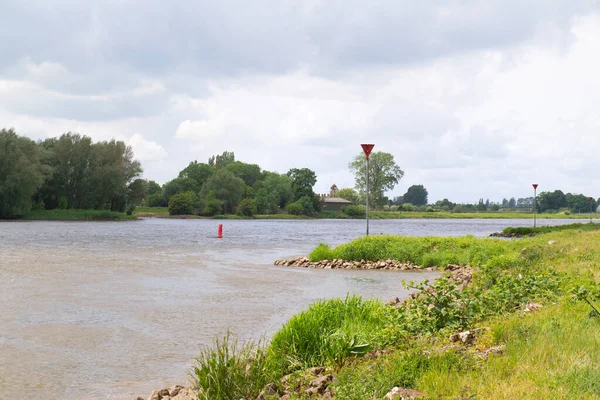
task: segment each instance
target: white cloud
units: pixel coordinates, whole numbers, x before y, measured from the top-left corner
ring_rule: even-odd
[[[154,141],[150,141],[145,139],[141,134],[135,133],[126,143],[131,146],[134,151],[135,156],[137,160],[144,161],[157,161],[159,162],[165,160],[168,156],[167,151],[159,144]]]

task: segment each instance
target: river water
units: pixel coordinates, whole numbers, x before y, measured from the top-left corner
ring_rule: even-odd
[[[406,296],[400,280],[420,280],[437,276],[431,272],[364,271],[301,269],[272,266],[275,259],[306,255],[320,242],[336,245],[363,236],[365,220],[265,220],[257,221],[148,219],[128,222],[0,222],[0,384],[4,398],[85,399],[131,399],[169,385],[187,382],[187,374],[199,349],[229,330],[238,338],[249,339],[272,334],[291,316],[317,299],[345,296],[348,292],[384,300]],[[530,226],[530,220],[371,220],[371,234],[434,235],[465,235],[486,236],[507,226]],[[569,223],[573,220],[539,220],[539,225]],[[219,221],[224,224],[224,239],[215,239]]]

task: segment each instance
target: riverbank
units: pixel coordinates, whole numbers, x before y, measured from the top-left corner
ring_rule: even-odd
[[[353,218],[341,212],[327,211],[311,216],[290,215],[285,213],[277,214],[256,215],[252,217],[245,217],[234,214],[218,215],[211,217],[192,215],[180,215],[170,216],[167,207],[137,207],[134,213],[137,216],[143,218],[165,218],[188,219],[365,219],[363,218]],[[491,212],[469,213],[454,213],[441,211],[431,212],[402,212],[380,211],[371,211],[369,214],[370,219],[530,219],[533,217],[532,213],[514,212]],[[575,214],[556,213],[552,214],[538,214],[538,219],[590,219],[590,214]],[[597,214],[593,214],[593,218],[597,218]]]
[[[124,213],[105,210],[74,210],[69,209],[65,210],[47,210],[33,211],[21,218],[22,220],[31,221],[112,221],[135,220],[138,218],[134,215],[127,215]]]
[[[590,306],[600,299],[600,232],[569,229],[511,241],[495,239],[373,236],[332,248],[322,243],[308,258],[289,265],[340,265],[347,269],[359,265],[379,265],[383,261],[452,271],[467,267],[474,272],[467,280],[456,281],[450,274],[433,282],[405,285],[419,291],[407,300],[388,305],[355,297],[318,302],[294,317],[277,332],[269,344],[245,344],[242,350],[223,352],[230,344],[227,338],[201,354],[194,373],[203,398],[218,399],[234,398],[257,399],[323,398],[362,399],[400,398],[399,392],[415,398],[598,398],[600,369],[594,361],[600,356],[600,319]],[[254,373],[240,375],[241,366]],[[236,387],[246,387],[245,393],[236,391]]]

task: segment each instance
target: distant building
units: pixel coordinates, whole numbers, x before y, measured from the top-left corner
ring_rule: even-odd
[[[335,184],[331,186],[329,195],[321,195],[322,209],[324,211],[341,211],[343,207],[353,204],[347,200],[342,198],[336,197],[339,190]]]

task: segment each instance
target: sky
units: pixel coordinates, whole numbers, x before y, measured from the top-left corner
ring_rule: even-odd
[[[96,141],[115,139],[127,142],[144,167],[144,178],[165,184],[192,161],[206,162],[211,155],[234,150],[237,160],[259,164],[263,169],[285,173],[291,168],[311,168],[318,176],[315,192],[326,193],[334,182],[339,188],[355,186],[348,164],[361,151],[360,143],[375,143],[374,151],[390,152],[406,174],[388,197],[401,196],[410,185],[421,184],[428,190],[430,203],[445,197],[455,202],[500,201],[504,198],[533,196],[532,183],[539,183],[538,192],[558,189],[600,198],[600,45],[600,0],[379,1],[337,0],[252,0],[158,1],[2,0],[0,7],[0,125],[37,140],[72,132],[88,135]]]

